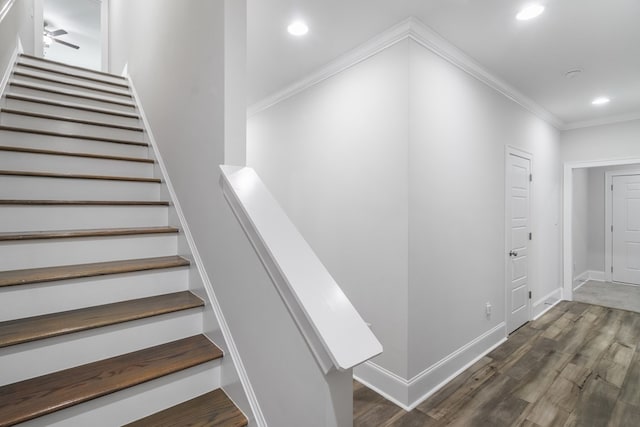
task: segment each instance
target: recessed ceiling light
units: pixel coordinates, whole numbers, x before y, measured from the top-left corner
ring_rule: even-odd
[[[539,4],[531,4],[522,9],[516,16],[516,19],[521,20],[527,20],[532,19],[540,15],[545,9],[545,7]]]
[[[607,97],[602,96],[604,97],[599,97],[595,98],[592,102],[592,105],[601,105],[608,104],[610,101],[611,100]]]
[[[301,36],[307,34],[309,29],[307,25],[304,22],[300,21],[295,21],[288,26],[287,29],[290,34],[296,36]]]

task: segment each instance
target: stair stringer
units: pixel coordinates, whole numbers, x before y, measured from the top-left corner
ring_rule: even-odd
[[[266,418],[263,414],[229,327],[226,321],[201,257],[194,240],[172,184],[153,132],[142,105],[132,78],[126,72],[126,65],[122,75],[127,78],[149,145],[149,158],[155,160],[154,167],[154,177],[162,179],[161,190],[161,197],[171,202],[169,209],[169,225],[177,227],[181,230],[178,236],[178,255],[190,260],[189,275],[189,290],[204,300],[205,304],[203,315],[203,333],[229,356],[222,359],[222,370],[220,387],[224,389],[229,397],[248,419],[250,426],[254,424],[260,427],[267,427]]]

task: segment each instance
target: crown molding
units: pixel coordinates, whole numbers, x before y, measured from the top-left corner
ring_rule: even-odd
[[[590,127],[600,126],[636,120],[640,120],[640,110],[635,112],[622,114],[620,115],[612,116],[586,121],[579,121],[567,123],[559,129],[563,131],[572,130]]]
[[[248,109],[248,117],[252,116],[320,83],[325,80],[367,59],[385,49],[399,42],[408,38],[413,40],[505,96],[540,118],[557,128],[561,129],[565,124],[559,119],[534,101],[488,71],[462,51],[447,41],[415,17],[409,17],[382,33],[336,59],[317,71],[252,105]]]

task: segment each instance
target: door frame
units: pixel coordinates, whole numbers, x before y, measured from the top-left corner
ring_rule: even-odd
[[[636,164],[640,163],[640,158],[629,158],[625,159],[607,159],[586,161],[564,162],[563,185],[562,243],[563,259],[562,257],[563,269],[563,276],[562,299],[572,301],[573,299],[573,273],[572,269],[573,261],[572,230],[573,200],[573,170],[583,168],[628,165]]]
[[[510,195],[510,181],[508,177],[509,169],[509,160],[511,155],[527,159],[529,162],[530,173],[533,174],[533,154],[512,146],[507,145],[505,148],[505,164],[504,169],[505,173],[504,196],[504,221],[505,225],[504,246],[503,258],[504,262],[505,321],[507,334],[510,329],[511,320],[509,298],[510,300],[510,274],[509,265],[511,258],[509,255],[510,247],[510,234],[511,222],[509,219],[510,210],[508,206],[508,202]],[[527,285],[530,292],[534,279],[534,275],[531,268],[533,258],[535,257],[533,248],[534,246],[533,240],[530,240],[529,247],[528,276]],[[529,185],[529,224],[530,230],[534,230],[534,219],[532,214],[534,204],[532,195],[534,180]],[[529,321],[532,319],[532,299],[528,299],[527,317]]]
[[[612,191],[608,190],[612,187],[613,177],[617,176],[640,175],[640,169],[625,169],[623,170],[610,171],[605,173],[605,256],[605,280],[608,282],[613,282],[612,266],[613,260],[613,233],[611,229],[613,218],[613,210]]]

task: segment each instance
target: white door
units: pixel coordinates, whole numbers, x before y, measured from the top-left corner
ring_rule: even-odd
[[[612,275],[613,281],[640,285],[640,175],[630,175],[626,176],[613,176],[612,180],[613,186],[613,197],[612,216],[613,222],[612,263]]]
[[[506,196],[507,228],[507,314],[508,333],[512,332],[530,320],[529,267],[530,225],[530,185],[531,181],[530,168],[530,160],[513,154],[509,154],[507,165],[507,192]]]

